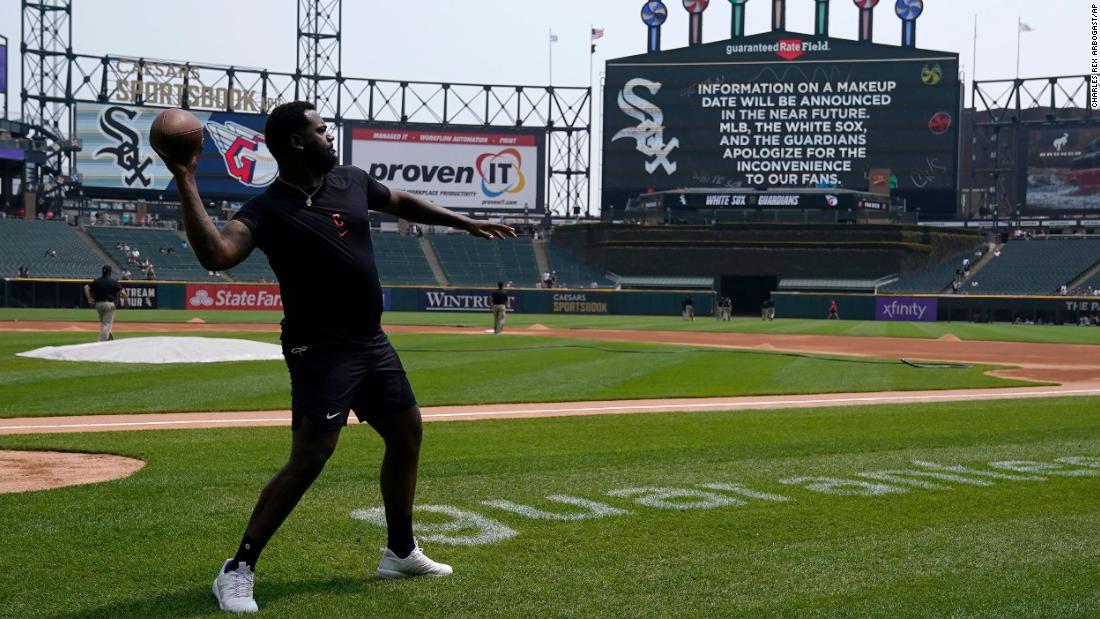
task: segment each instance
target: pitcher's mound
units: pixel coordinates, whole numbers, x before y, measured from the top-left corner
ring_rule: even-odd
[[[145,463],[137,459],[105,454],[89,454],[39,451],[0,451],[0,494],[43,490],[75,485],[95,483],[128,477],[143,467]]]
[[[937,338],[938,341],[958,342],[962,340],[953,334],[949,333]]]
[[[531,325],[527,328],[528,330],[539,331],[546,331],[551,330],[546,326],[540,323],[536,323]]]
[[[186,321],[187,323],[192,324],[204,324],[207,322],[201,318],[195,317]]]

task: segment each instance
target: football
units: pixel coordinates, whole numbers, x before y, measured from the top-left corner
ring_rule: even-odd
[[[191,157],[202,149],[203,139],[203,127],[196,117],[187,111],[173,108],[162,112],[154,119],[150,129],[150,143],[155,151],[164,159],[179,162],[187,162]]]

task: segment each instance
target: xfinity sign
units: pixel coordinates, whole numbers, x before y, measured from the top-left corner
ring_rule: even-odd
[[[937,321],[938,299],[934,298],[908,298],[876,297],[876,320],[887,321],[912,321],[933,322]]]
[[[451,209],[482,212],[542,213],[543,151],[544,136],[533,132],[516,133],[486,132],[475,130],[456,131],[451,128],[411,129],[406,124],[393,127],[354,127],[349,129],[350,163],[364,170],[391,189],[407,191]]]

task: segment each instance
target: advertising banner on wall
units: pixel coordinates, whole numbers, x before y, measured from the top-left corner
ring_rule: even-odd
[[[1072,126],[1035,128],[1028,131],[1027,186],[1025,213],[1032,214],[1055,213],[1061,211],[1100,213],[1100,126],[1076,125]]]
[[[890,297],[876,297],[876,304],[875,319],[881,321],[910,321],[937,322],[938,298],[912,298]]]
[[[418,292],[418,311],[490,312],[492,307],[491,297],[492,291],[488,290],[422,290]],[[521,297],[513,294],[509,294],[508,311],[523,312]]]
[[[186,309],[196,310],[283,310],[280,288],[276,285],[240,285],[218,284],[188,284],[186,290]]]
[[[368,126],[360,124],[347,127],[345,135],[345,162],[362,168],[388,187],[418,195],[447,208],[465,211],[489,212],[538,213],[543,210],[543,179],[545,138],[541,132],[507,132],[501,129],[490,131],[450,126]]]
[[[122,309],[158,309],[157,294],[157,287],[153,285],[136,285],[128,283],[123,283],[123,289],[127,294],[127,300],[118,300],[118,307]]]
[[[551,313],[574,314],[608,314],[613,295],[609,293],[577,292],[562,292],[553,294],[551,309]]]
[[[171,174],[149,143],[149,128],[161,109],[111,104],[77,104],[76,129],[84,144],[76,159],[78,171],[83,175],[83,186],[93,195],[135,198],[175,193],[175,183]],[[278,176],[277,164],[267,148],[263,133],[266,116],[192,111],[204,128],[205,137],[197,171],[200,192],[204,198],[244,200],[263,191]]]
[[[898,178],[895,193],[925,209],[947,197],[952,210],[957,183],[958,137],[961,92],[957,54],[873,44],[785,32],[773,33],[608,61],[604,97],[603,172],[604,204],[619,205],[643,193],[681,188],[764,189],[789,188],[838,188],[866,191],[872,186],[870,170],[889,169]]]

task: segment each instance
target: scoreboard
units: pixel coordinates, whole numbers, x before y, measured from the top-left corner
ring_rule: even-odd
[[[614,206],[642,193],[683,188],[751,189],[838,188],[868,191],[871,168],[891,171],[893,192],[919,207],[945,202],[953,209],[956,201],[961,87],[958,77],[958,55],[783,32],[774,33],[609,61],[604,95],[603,166],[604,206]]]

